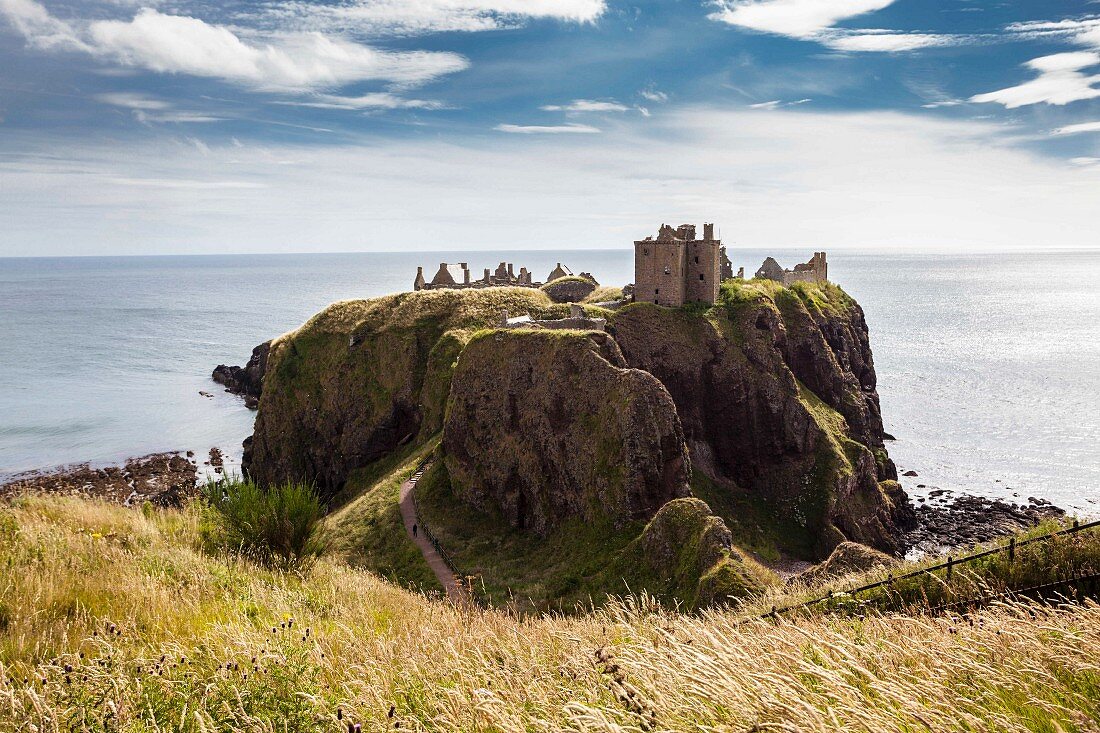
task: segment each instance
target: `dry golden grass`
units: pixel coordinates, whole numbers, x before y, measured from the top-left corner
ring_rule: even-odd
[[[196,523],[192,512],[136,512],[72,499],[26,498],[0,512],[0,730],[69,731],[342,731],[357,723],[365,730],[498,731],[849,731],[1100,731],[1100,605],[1059,608],[1011,605],[990,608],[968,621],[946,617],[809,618],[774,624],[762,621],[738,625],[738,614],[724,610],[689,617],[659,609],[642,598],[611,603],[602,610],[573,617],[516,618],[500,612],[464,610],[387,585],[373,576],[322,559],[307,577],[267,570],[230,558],[205,556],[195,549]]]

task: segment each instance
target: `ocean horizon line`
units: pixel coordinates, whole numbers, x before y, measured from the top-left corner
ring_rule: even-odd
[[[271,252],[167,252],[140,254],[0,255],[0,261],[93,260],[201,258],[258,257],[331,256],[363,255],[472,254],[510,252],[523,253],[570,252],[614,252],[633,253],[633,245],[620,247],[589,247],[455,249],[311,251]],[[1012,248],[909,248],[902,246],[885,245],[880,247],[862,246],[832,248],[824,247],[825,251],[846,255],[885,254],[892,256],[912,256],[917,257],[937,255],[951,256],[992,255],[1054,255],[1100,253],[1100,245],[1086,246],[1051,247],[1039,249]],[[823,246],[819,244],[793,245],[761,245],[741,246],[735,243],[725,245],[734,250],[789,252],[816,251]]]

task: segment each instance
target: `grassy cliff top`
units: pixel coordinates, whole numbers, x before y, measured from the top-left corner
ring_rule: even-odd
[[[438,322],[443,330],[491,325],[496,323],[502,310],[512,316],[530,312],[537,314],[552,306],[553,302],[540,289],[517,287],[493,287],[481,289],[449,289],[406,292],[371,299],[337,301],[314,316],[299,328],[280,338],[318,333],[348,333],[363,327],[410,328],[428,321]]]
[[[0,701],[0,729],[89,730],[255,731],[259,730],[340,731],[357,722],[366,730],[503,731],[731,730],[880,731],[944,730],[1087,731],[1100,716],[1100,675],[1094,659],[1100,644],[1100,606],[1000,606],[969,617],[835,616],[739,623],[741,613],[718,610],[694,617],[662,611],[643,598],[629,598],[580,617],[515,617],[501,612],[465,609],[411,593],[331,560],[320,560],[308,575],[270,571],[239,559],[204,555],[196,549],[197,515],[192,510],[142,512],[71,498],[29,498],[0,506]]]
[[[279,338],[316,333],[347,333],[364,326],[373,327],[409,328],[426,321],[438,321],[444,329],[494,326],[502,310],[513,316],[531,312],[531,316],[562,317],[568,312],[557,305],[540,289],[520,287],[482,288],[427,290],[399,293],[371,299],[336,301],[311,318],[298,329]],[[789,287],[764,279],[728,280],[723,282],[718,305],[728,305],[765,300],[777,302],[786,297],[796,297],[812,310],[827,312],[844,312],[856,302],[839,286],[832,283],[797,283]],[[621,296],[621,288],[601,286],[585,302],[613,299]],[[553,282],[588,281],[576,276],[570,276]]]

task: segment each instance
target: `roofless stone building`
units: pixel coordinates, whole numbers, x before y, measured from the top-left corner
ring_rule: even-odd
[[[668,225],[662,225],[656,238],[650,237],[635,242],[635,282],[634,299],[639,302],[650,302],[665,306],[677,307],[690,302],[713,304],[718,296],[723,255],[721,242],[714,237],[714,223],[703,224],[703,238],[697,240],[695,225],[686,224],[674,229]]]

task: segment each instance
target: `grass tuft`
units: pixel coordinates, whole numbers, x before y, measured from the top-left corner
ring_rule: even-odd
[[[304,483],[291,483],[262,487],[251,481],[233,477],[209,482],[202,488],[203,514],[200,536],[203,547],[212,552],[235,551],[264,564],[287,568],[303,568],[322,552],[322,546],[318,537],[318,529],[324,510],[312,486]]]

